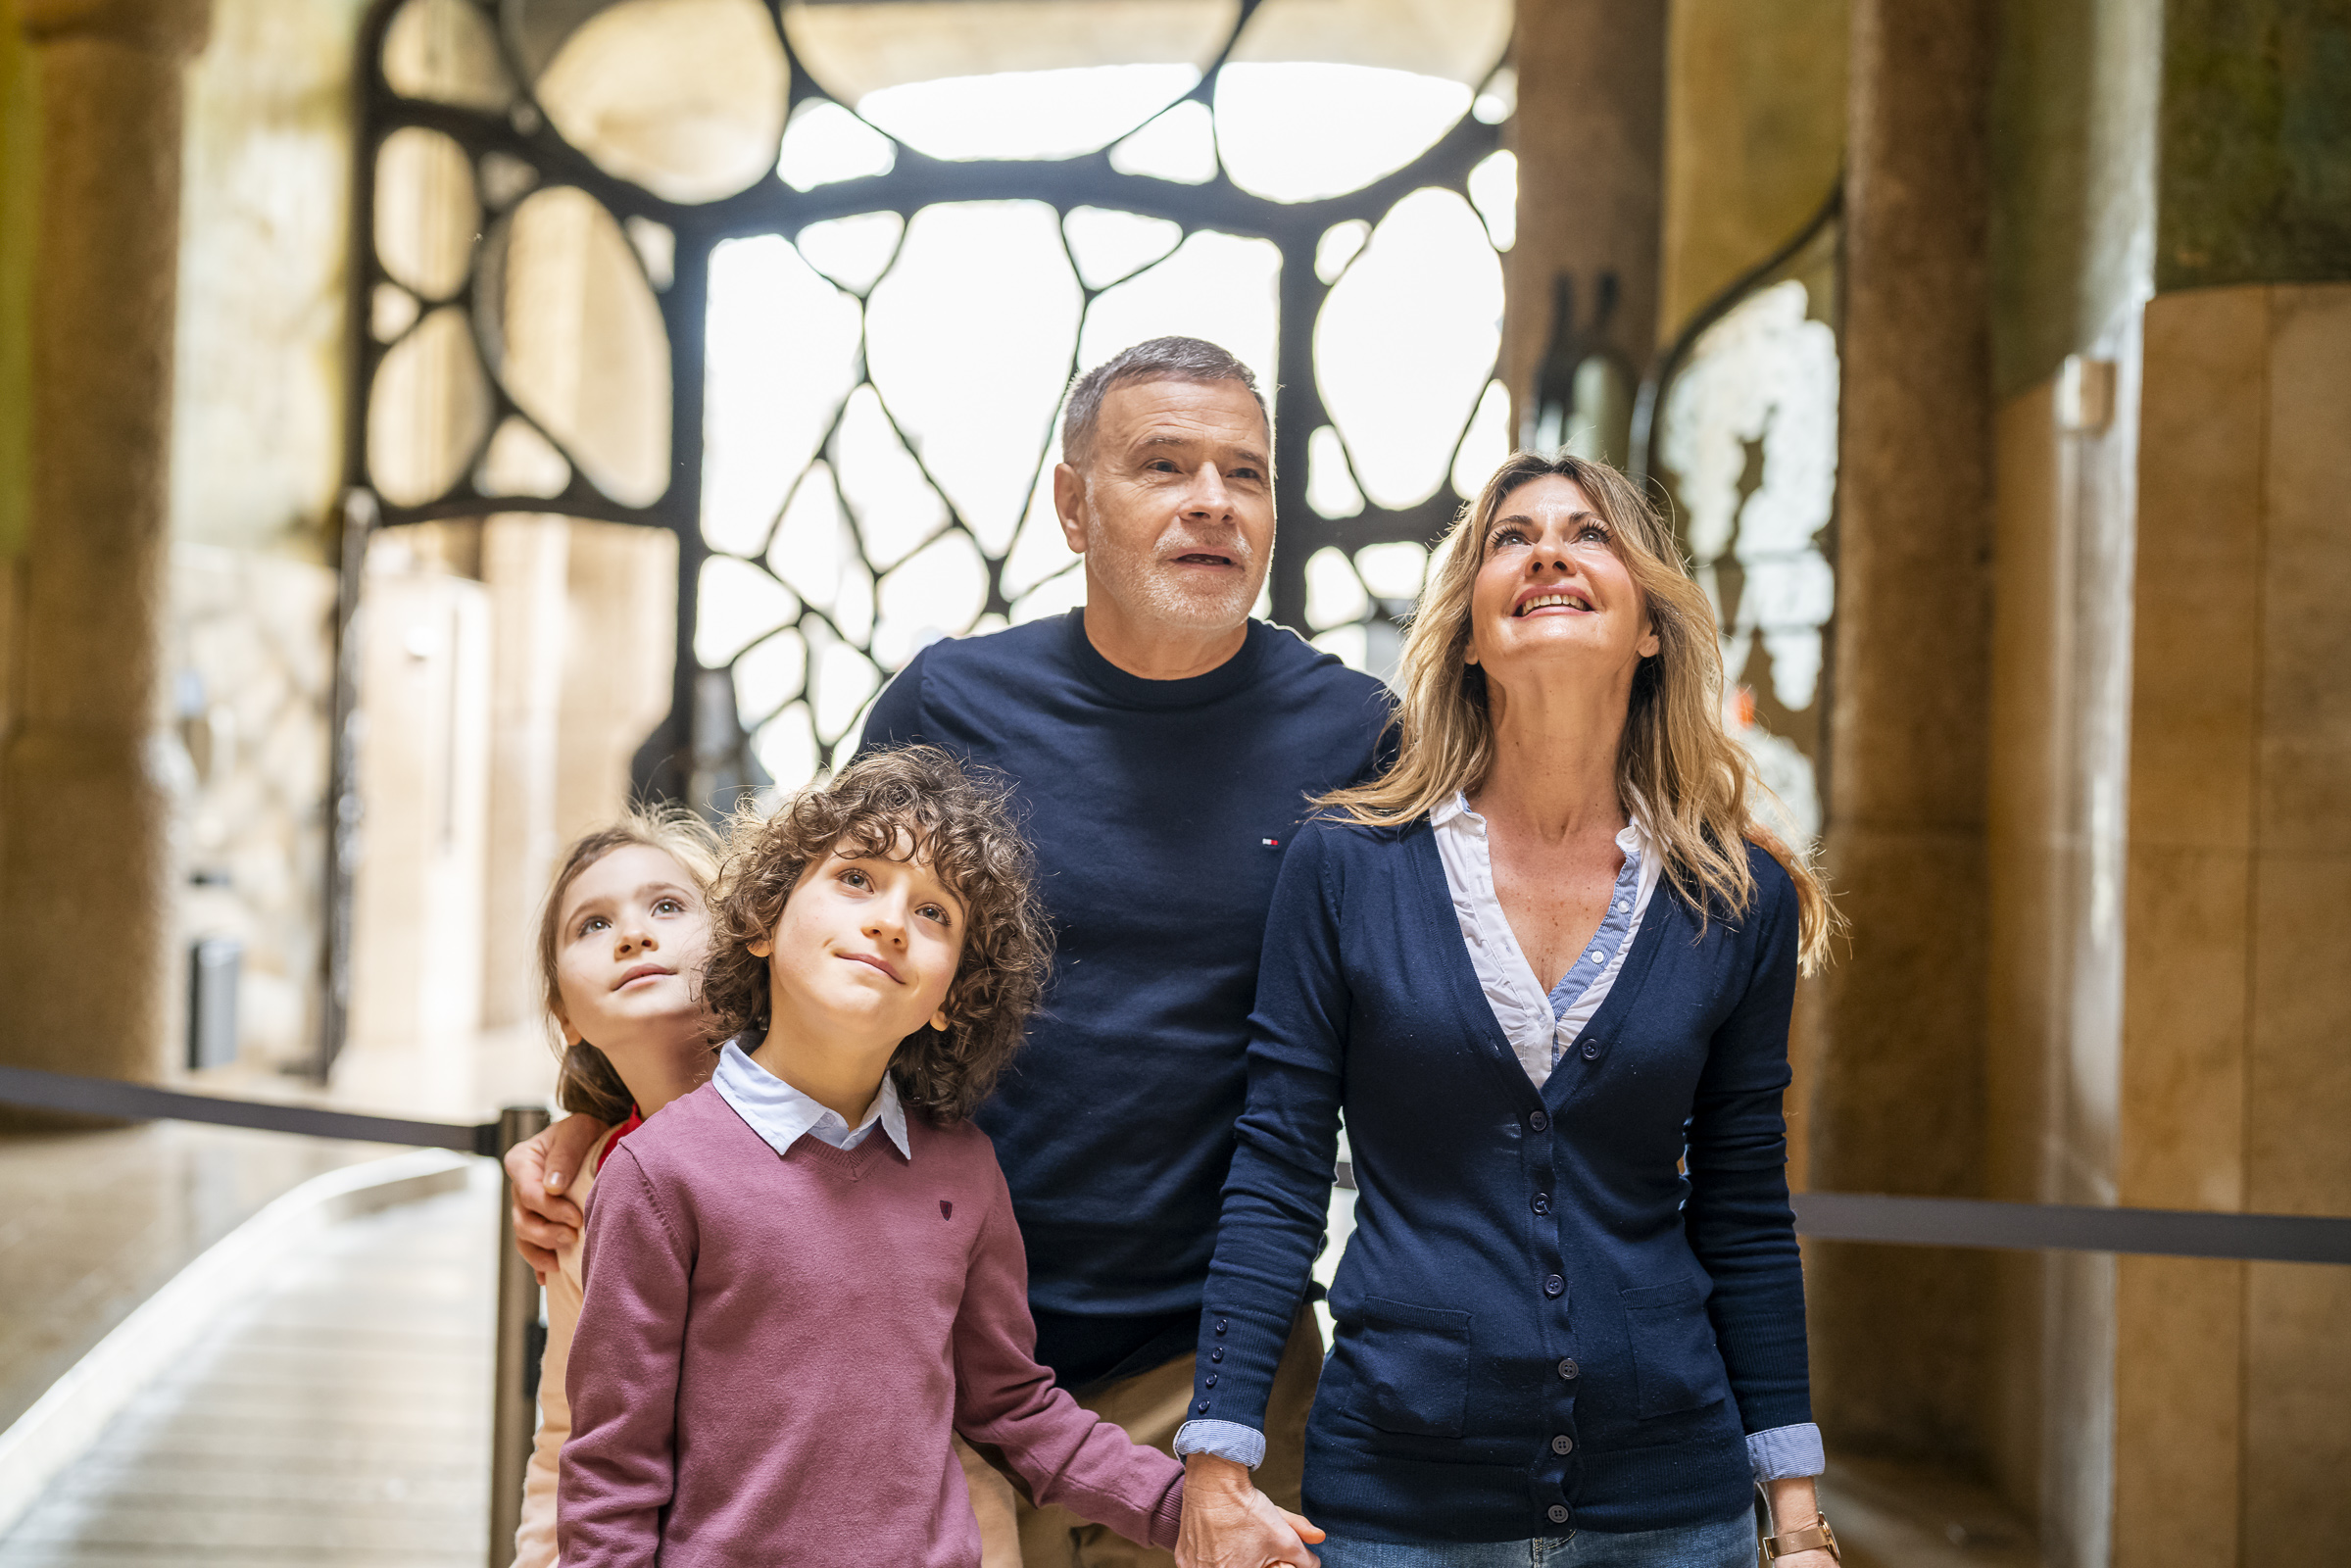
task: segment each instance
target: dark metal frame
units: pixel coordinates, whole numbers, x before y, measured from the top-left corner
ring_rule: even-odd
[[[666,528],[678,542],[677,639],[671,710],[639,753],[633,773],[641,793],[683,799],[695,764],[696,600],[702,564],[710,553],[701,534],[705,351],[709,258],[722,240],[766,233],[794,238],[810,223],[859,214],[893,211],[905,218],[933,203],[1031,198],[1065,214],[1083,204],[1171,220],[1183,227],[1268,239],[1280,249],[1276,497],[1284,537],[1270,579],[1274,619],[1303,624],[1306,559],[1327,544],[1352,549],[1389,540],[1430,541],[1445,529],[1460,503],[1445,481],[1427,502],[1400,511],[1375,507],[1342,521],[1321,518],[1306,502],[1305,435],[1329,420],[1313,373],[1313,329],[1329,288],[1315,274],[1315,246],[1328,227],[1354,219],[1376,223],[1402,195],[1433,185],[1464,193],[1471,169],[1502,145],[1502,128],[1467,115],[1418,160],[1361,189],[1330,200],[1284,204],[1244,192],[1222,172],[1199,186],[1116,172],[1107,150],[1060,161],[943,162],[900,143],[889,173],[796,191],[771,172],[744,192],[707,204],[675,204],[605,172],[560,136],[536,106],[513,33],[487,6],[481,9],[519,95],[507,115],[401,97],[384,77],[383,40],[404,0],[376,0],[360,27],[350,298],[352,386],[345,436],[347,495],[330,813],[328,1000],[318,1069],[323,1074],[340,1046],[347,990],[351,858],[360,814],[349,722],[358,703],[352,640],[365,541],[375,528],[525,510]],[[392,344],[375,341],[368,324],[376,285],[393,282],[377,254],[373,229],[377,155],[384,138],[410,125],[439,131],[460,144],[476,170],[493,154],[518,160],[538,172],[534,190],[569,184],[588,192],[620,221],[643,217],[674,235],[673,277],[655,289],[671,354],[670,482],[663,496],[641,508],[616,503],[594,488],[575,460],[568,488],[551,499],[483,495],[472,483],[475,453],[451,490],[421,505],[393,506],[373,494],[366,467],[370,387]],[[778,0],[763,0],[791,67],[791,108],[825,95],[792,50]],[[1231,35],[1189,98],[1211,105],[1218,71],[1261,0],[1243,0]],[[477,295],[487,270],[477,265],[452,299],[425,302],[418,320],[443,304],[464,307],[481,331]],[[1000,560],[989,559],[988,612],[1008,612]],[[517,410],[492,370],[491,432]]]

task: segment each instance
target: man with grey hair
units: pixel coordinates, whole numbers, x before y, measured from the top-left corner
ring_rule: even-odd
[[[1021,802],[1057,945],[1053,981],[1021,1054],[978,1120],[995,1142],[1027,1250],[1040,1359],[1079,1400],[1140,1441],[1168,1450],[1191,1408],[1200,1310],[1246,1086],[1246,1051],[1264,923],[1283,852],[1316,796],[1365,778],[1379,767],[1391,709],[1381,684],[1251,614],[1269,564],[1275,526],[1270,420],[1250,370],[1225,350],[1195,338],[1165,337],[1136,345],[1077,379],[1068,402],[1053,497],[1069,548],[1084,558],[1084,609],[991,635],[932,643],[897,675],[867,718],[864,749],[933,743],[1008,775]],[[990,1568],[1102,1568],[1169,1562],[1059,1509],[1035,1509],[977,1456],[965,1457]],[[1193,1460],[1222,1464],[1288,1509],[1298,1508],[1304,1428],[1322,1354],[1316,1320],[1303,1302],[1267,1409],[1264,1452]],[[1296,1532],[1233,1484],[1220,1516],[1187,1523],[1187,1560],[1312,1561]],[[534,1193],[536,1171],[517,1167],[517,1190]]]

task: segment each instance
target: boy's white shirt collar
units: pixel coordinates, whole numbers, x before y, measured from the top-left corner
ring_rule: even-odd
[[[885,1072],[879,1091],[856,1126],[759,1064],[733,1041],[722,1049],[712,1082],[717,1093],[766,1144],[781,1156],[802,1137],[812,1133],[831,1147],[854,1150],[877,1122],[904,1157],[912,1158],[906,1116],[892,1076]]]

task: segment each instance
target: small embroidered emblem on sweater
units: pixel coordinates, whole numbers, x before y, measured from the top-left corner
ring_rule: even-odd
[[[939,1200],[939,1207],[944,1221],[951,1221],[954,1205],[951,1200]]]
[[[1262,838],[1260,842],[1262,847],[1269,849],[1279,849],[1280,841],[1274,838]]]

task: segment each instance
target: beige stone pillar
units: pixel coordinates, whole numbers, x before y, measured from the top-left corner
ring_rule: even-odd
[[[1606,349],[1636,379],[1647,369],[1655,339],[1663,172],[1666,7],[1651,0],[1520,0],[1514,48],[1520,106],[1511,127],[1519,180],[1517,239],[1506,259],[1507,309],[1501,374],[1524,420],[1539,371],[1556,333],[1554,303],[1559,278],[1569,279],[1579,359]],[[1602,333],[1591,336],[1603,286],[1616,298]],[[1622,464],[1627,454],[1613,450],[1606,455]]]
[[[1984,808],[1989,640],[1990,455],[1984,122],[1993,27],[1988,0],[1857,0],[1853,7],[1837,599],[1830,691],[1826,861],[1852,926],[1851,948],[1829,972],[1823,996],[1824,1059],[1813,1108],[1811,1185],[1829,1190],[1960,1196],[1980,1190],[1983,1143],[1983,996],[1985,966]],[[1983,1259],[1909,1248],[1817,1247],[1811,1268],[1816,1404],[1832,1447],[1968,1453],[1977,1446]]]
[[[0,759],[0,809],[8,825],[0,860],[0,902],[20,916],[13,961],[21,981],[0,1012],[0,1060],[130,1078],[152,1078],[169,1058],[171,876],[166,789],[155,756],[182,127],[182,67],[206,31],[205,0],[20,0],[24,31],[40,54],[42,184],[33,286],[30,521],[18,638],[19,721]]]
[[[557,851],[557,782],[565,647],[569,519],[545,514],[510,514],[488,518],[480,532],[481,576],[490,601],[490,753],[484,875],[482,1024],[491,1030],[534,1022],[542,1009],[535,945],[537,916]]]

